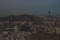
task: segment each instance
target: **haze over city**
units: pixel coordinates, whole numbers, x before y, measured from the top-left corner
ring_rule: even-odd
[[[0,40],[60,40],[60,0],[0,0]]]
[[[5,16],[10,15],[14,14],[12,15],[19,14],[28,14],[41,15],[47,15],[49,10],[50,9],[52,13],[52,15],[54,15],[59,16],[60,14],[60,0],[0,0],[0,16]]]

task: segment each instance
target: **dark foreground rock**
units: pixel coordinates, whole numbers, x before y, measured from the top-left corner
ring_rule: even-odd
[[[30,40],[60,40],[60,35],[54,34],[49,34],[42,32],[38,32],[38,33],[30,35]],[[29,39],[28,38],[28,40],[29,40]]]

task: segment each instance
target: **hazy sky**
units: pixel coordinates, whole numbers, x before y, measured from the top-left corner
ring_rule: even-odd
[[[56,15],[60,15],[60,0],[0,0],[0,16],[3,16],[15,14],[25,14],[23,13],[29,14],[42,15],[47,15],[48,14],[48,10],[51,9],[52,14]]]

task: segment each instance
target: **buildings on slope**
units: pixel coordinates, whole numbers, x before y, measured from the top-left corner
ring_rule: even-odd
[[[6,20],[5,21],[0,21],[0,40],[27,40],[28,38],[30,39],[29,37],[30,37],[29,35],[31,35],[31,34],[36,34],[37,32],[42,32],[43,31],[43,32],[46,32],[46,33],[53,34],[53,33],[60,34],[60,18],[59,17],[54,17],[51,15],[50,9],[48,13],[49,13],[48,16],[45,17],[41,17],[42,19],[37,18],[36,21],[34,20],[34,21],[31,21],[29,20],[29,21],[24,20],[24,21],[17,20],[17,21],[16,20],[11,22],[10,21],[6,21]],[[22,18],[25,18],[26,16]],[[29,16],[29,17],[31,17]],[[37,19],[39,19],[37,20]],[[28,16],[27,16],[28,17]],[[33,18],[32,18],[33,19]],[[27,19],[28,20],[28,19]],[[3,39],[4,38],[4,39]]]
[[[60,34],[60,17],[53,17],[51,14],[50,9],[49,11],[48,14],[49,12],[48,16],[44,17],[43,18],[42,27],[43,27],[45,32],[51,33],[55,33]],[[59,32],[58,33],[58,31],[59,31]]]

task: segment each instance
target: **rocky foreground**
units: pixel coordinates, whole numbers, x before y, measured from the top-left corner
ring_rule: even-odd
[[[30,36],[30,40],[60,40],[60,34],[58,35],[54,33],[55,34],[48,34],[44,32],[38,32],[38,33],[31,35]]]

